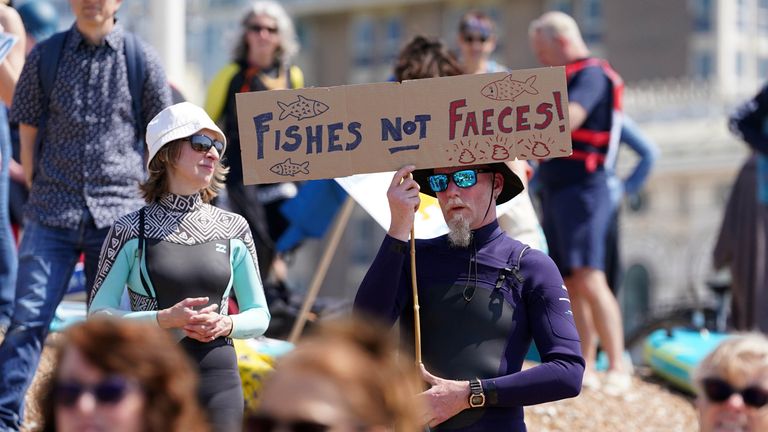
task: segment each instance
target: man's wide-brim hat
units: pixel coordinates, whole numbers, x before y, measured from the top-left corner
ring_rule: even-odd
[[[503,188],[496,201],[497,205],[503,204],[516,196],[525,189],[519,177],[511,170],[507,164],[503,163],[494,163],[486,165],[493,171],[502,174],[504,181]],[[434,169],[428,169],[414,170],[413,177],[420,187],[420,192],[431,196],[436,197],[436,193],[433,192],[429,184],[428,177],[433,174]],[[456,167],[456,171],[462,169],[461,167]]]

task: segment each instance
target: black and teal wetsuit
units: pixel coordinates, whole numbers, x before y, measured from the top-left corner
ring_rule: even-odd
[[[232,338],[251,338],[263,334],[271,318],[265,300],[252,236],[246,221],[240,216],[203,203],[199,195],[185,196],[166,194],[157,202],[144,207],[143,251],[139,254],[140,210],[121,217],[111,229],[102,247],[97,276],[90,296],[89,315],[99,313],[156,323],[157,311],[172,306],[185,298],[208,296],[211,304],[220,304],[220,313],[227,314],[227,300],[234,291],[241,312],[231,316],[233,323]],[[200,395],[216,430],[235,430],[241,427],[243,399],[235,352],[229,338],[219,338],[207,344],[188,338],[179,330],[173,330],[174,334],[198,366],[201,374]],[[127,284],[131,307],[129,311],[120,309],[122,295]]]

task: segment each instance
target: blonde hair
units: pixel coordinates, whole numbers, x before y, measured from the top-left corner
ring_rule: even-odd
[[[583,39],[576,21],[570,15],[557,11],[552,11],[544,14],[536,20],[532,21],[529,27],[529,35],[533,36],[538,33],[545,36],[551,40],[559,37],[563,37],[573,42],[584,44]]]
[[[186,139],[181,139],[170,142],[159,149],[150,162],[148,166],[148,171],[149,175],[148,179],[139,186],[143,197],[146,203],[151,203],[156,202],[164,195],[169,192],[168,185],[168,168],[174,166],[181,153],[181,146],[186,144]],[[211,202],[218,194],[225,184],[226,175],[229,171],[228,167],[224,166],[220,159],[215,162],[213,177],[209,185],[205,188],[200,190],[201,199],[206,203]]]
[[[275,373],[291,374],[295,371],[314,373],[332,382],[342,390],[349,413],[369,427],[383,426],[389,430],[408,431],[419,430],[420,402],[417,398],[420,380],[414,362],[398,351],[398,343],[389,330],[366,319],[354,318],[323,323],[318,332],[300,341],[295,350],[278,361]]]
[[[712,352],[704,358],[694,373],[694,384],[698,393],[702,394],[701,381],[709,377],[718,377],[735,384],[740,384],[764,371],[768,371],[768,338],[760,333],[742,333],[725,340]]]

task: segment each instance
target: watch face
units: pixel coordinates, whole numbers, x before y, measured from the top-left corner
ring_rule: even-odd
[[[470,405],[474,407],[480,406],[484,405],[485,400],[484,399],[484,395],[472,395],[470,399]]]

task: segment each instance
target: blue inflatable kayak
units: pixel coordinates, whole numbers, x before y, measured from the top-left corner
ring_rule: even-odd
[[[690,393],[695,393],[692,378],[693,372],[700,362],[725,339],[730,336],[725,333],[713,332],[682,328],[675,328],[670,331],[663,329],[656,330],[646,338],[644,346],[644,360],[656,374],[669,382],[676,387]]]

